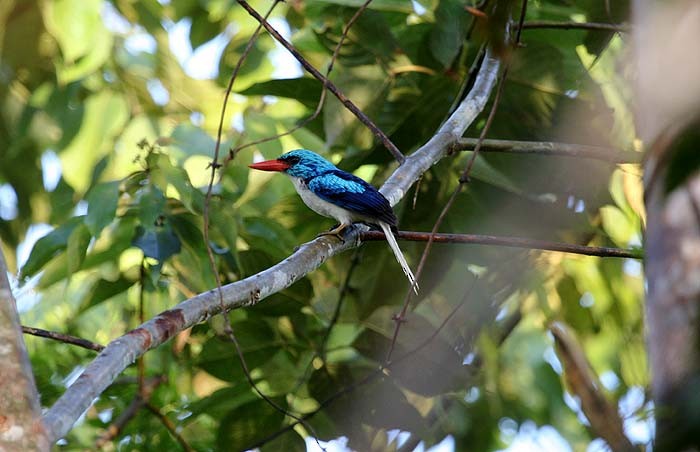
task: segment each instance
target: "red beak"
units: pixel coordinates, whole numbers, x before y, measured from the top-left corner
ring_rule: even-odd
[[[265,171],[274,171],[278,172],[287,170],[290,166],[289,164],[281,160],[275,159],[276,160],[271,160],[255,163],[249,165],[250,168]]]

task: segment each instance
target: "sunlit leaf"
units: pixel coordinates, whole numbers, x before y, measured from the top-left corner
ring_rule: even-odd
[[[100,184],[94,187],[89,193],[87,197],[88,205],[88,212],[84,222],[93,236],[98,237],[103,228],[114,220],[120,191],[119,189],[120,181],[113,181]]]
[[[88,246],[92,237],[88,227],[84,224],[79,224],[72,232],[68,238],[67,245],[67,254],[68,272],[72,273],[78,270],[81,266],[84,260]]]
[[[271,80],[255,84],[241,91],[240,94],[245,95],[267,95],[290,98],[299,101],[309,108],[316,108],[320,97],[322,85],[317,80],[307,77],[301,77],[303,78]]]
[[[65,223],[38,240],[32,249],[32,251],[27,261],[22,267],[20,277],[24,278],[32,276],[38,272],[41,268],[59,252],[65,249],[68,244],[69,238],[75,229],[79,226],[83,224],[83,217],[73,217]]]
[[[115,281],[101,279],[94,283],[89,289],[82,300],[81,305],[81,309],[84,310],[95,306],[115,296],[124,292],[135,283],[133,281],[123,277],[121,277]]]

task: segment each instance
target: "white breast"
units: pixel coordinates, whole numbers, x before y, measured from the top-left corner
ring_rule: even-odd
[[[350,224],[361,219],[356,217],[353,213],[343,208],[337,206],[319,197],[310,190],[309,189],[303,179],[289,176],[291,179],[297,192],[308,207],[317,213],[323,216],[335,219],[342,224]]]

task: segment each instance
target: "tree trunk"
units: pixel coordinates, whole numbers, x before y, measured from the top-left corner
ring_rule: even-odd
[[[23,337],[15,302],[7,276],[7,270],[3,254],[0,252],[0,383],[0,451],[22,451],[49,450],[49,442],[41,418],[41,407]]]
[[[635,63],[637,67],[637,122],[639,135],[649,147],[645,167],[645,196],[647,219],[645,269],[648,285],[646,307],[649,359],[652,377],[652,390],[657,424],[655,450],[694,450],[700,447],[700,334],[698,320],[700,296],[700,123],[700,60],[696,46],[700,39],[700,4],[695,1],[658,2],[649,0],[636,0],[634,14]]]
[[[663,192],[663,184],[659,182],[653,185],[647,193],[648,224],[646,246],[646,273],[648,281],[648,293],[646,310],[648,330],[648,343],[652,376],[652,392],[656,406],[657,438],[656,450],[679,450],[691,445],[700,446],[700,344],[698,330],[698,305],[700,294],[700,176],[695,176],[666,196]]]

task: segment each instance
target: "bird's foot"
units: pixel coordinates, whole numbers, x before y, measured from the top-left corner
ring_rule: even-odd
[[[348,224],[339,224],[339,225],[328,231],[318,234],[317,237],[326,236],[333,236],[339,239],[343,243],[345,243],[344,234],[345,229],[352,225]]]

